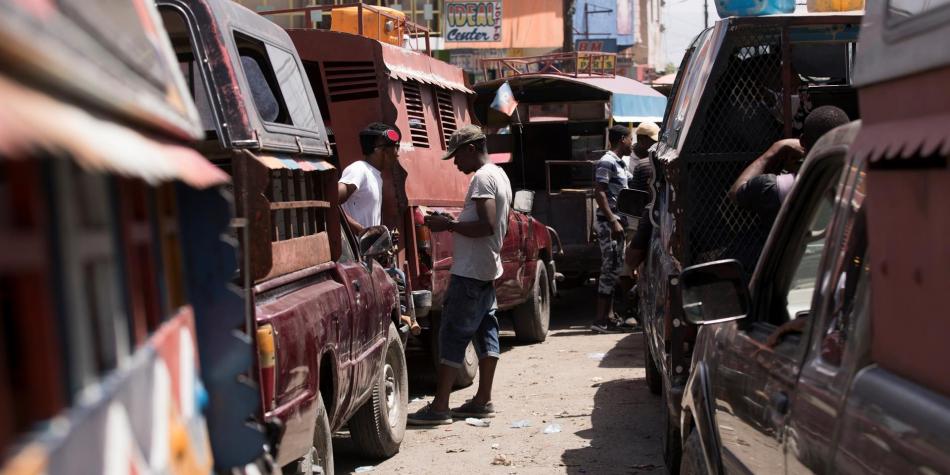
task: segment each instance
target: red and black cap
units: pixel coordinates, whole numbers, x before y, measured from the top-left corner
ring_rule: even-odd
[[[401,138],[401,134],[398,128],[392,125],[379,122],[373,122],[359,132],[361,146],[363,153],[367,155],[371,154],[374,149],[379,146],[379,139],[382,139],[384,145],[399,145]]]
[[[395,126],[379,122],[373,122],[367,126],[360,132],[360,136],[364,136],[381,137],[385,140],[391,143],[396,144],[400,143],[401,135]]]

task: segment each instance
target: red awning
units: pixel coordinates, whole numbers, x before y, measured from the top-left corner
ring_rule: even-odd
[[[859,158],[864,158],[872,162],[899,158],[904,159],[916,156],[928,156],[938,153],[945,156],[950,154],[950,133],[948,133],[946,124],[950,123],[950,114],[937,114],[873,123],[863,122],[862,128],[851,149],[852,153]]]
[[[228,182],[228,175],[191,148],[150,138],[137,131],[109,120],[94,116],[78,107],[58,100],[0,75],[0,155],[11,159],[38,152],[47,152],[57,156],[68,156],[84,168],[138,178],[153,184],[169,181],[180,180],[194,188],[205,188]]]
[[[391,76],[402,81],[415,81],[425,84],[438,86],[444,89],[461,91],[467,94],[475,93],[465,85],[464,73],[460,68],[453,66],[424,54],[409,49],[381,43],[383,58],[386,68]]]

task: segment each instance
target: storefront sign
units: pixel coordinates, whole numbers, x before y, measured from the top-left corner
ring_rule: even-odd
[[[589,67],[592,73],[597,73],[601,74],[606,73],[613,73],[616,66],[616,57],[613,55],[586,55],[580,54],[577,61],[577,71],[581,73],[587,72]]]
[[[502,17],[502,0],[490,1],[460,1],[446,0],[444,6],[444,15],[446,20],[445,35],[445,42],[494,42],[501,41],[502,37],[501,23]]]
[[[617,38],[606,38],[604,39],[577,39],[575,42],[575,51],[582,52],[607,52],[616,53],[618,49]]]

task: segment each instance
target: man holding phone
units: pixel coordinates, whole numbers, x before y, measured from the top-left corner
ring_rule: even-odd
[[[489,160],[485,135],[479,127],[466,124],[449,138],[445,160],[452,159],[461,172],[474,175],[470,183],[462,211],[457,220],[442,214],[431,214],[424,219],[432,232],[453,232],[453,260],[451,278],[443,305],[439,335],[439,353],[440,363],[437,374],[437,386],[434,400],[424,408],[408,416],[408,423],[412,425],[439,425],[452,423],[454,417],[494,417],[491,395],[493,378],[500,353],[498,334],[499,326],[495,312],[497,308],[494,280],[503,275],[500,252],[507,229],[512,192],[509,180],[504,171]],[[449,410],[449,398],[457,370],[462,364],[469,341],[474,344],[479,360],[479,385],[474,398],[459,407]]]

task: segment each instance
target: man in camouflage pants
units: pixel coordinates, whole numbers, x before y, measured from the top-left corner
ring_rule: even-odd
[[[622,331],[610,318],[613,311],[613,293],[623,266],[624,242],[624,231],[627,226],[626,218],[619,214],[617,208],[617,199],[621,189],[626,188],[628,175],[621,157],[630,154],[633,141],[630,129],[621,125],[615,125],[608,130],[610,148],[596,164],[596,186],[595,197],[597,204],[596,225],[597,237],[601,252],[602,262],[598,288],[597,313],[590,329],[601,334]]]

